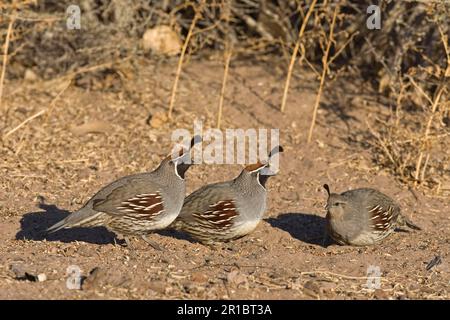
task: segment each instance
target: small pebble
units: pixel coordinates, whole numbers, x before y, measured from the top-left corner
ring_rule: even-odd
[[[37,279],[39,282],[43,282],[47,280],[47,278],[46,274],[42,273],[38,275],[37,274]]]

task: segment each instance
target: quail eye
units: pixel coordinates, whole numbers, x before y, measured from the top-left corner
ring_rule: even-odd
[[[340,203],[339,202],[335,202],[335,204],[334,202],[332,206],[335,207],[339,207],[340,205]]]

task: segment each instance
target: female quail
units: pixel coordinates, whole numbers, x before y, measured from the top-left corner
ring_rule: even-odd
[[[140,236],[155,249],[162,249],[153,241],[145,236],[153,231],[162,229],[171,224],[180,212],[185,196],[185,173],[191,165],[190,151],[193,145],[201,141],[200,136],[195,136],[191,141],[191,145],[188,150],[182,149],[176,154],[167,156],[154,171],[125,176],[109,184],[96,193],[84,206],[61,221],[47,229],[48,234],[66,228],[104,226],[109,230],[125,237],[125,241],[129,244],[128,236]]]
[[[267,193],[265,185],[269,177],[276,173],[268,172],[270,165],[268,160],[266,163],[258,163],[245,167],[239,176],[233,180],[204,186],[186,197],[180,214],[172,225],[173,228],[186,232],[194,238],[204,244],[211,245],[217,242],[224,242],[242,237],[253,231],[261,219],[266,208],[266,201]],[[269,159],[277,153],[283,151],[282,146],[273,149],[269,155]]]
[[[401,214],[399,206],[390,198],[384,194],[374,189],[365,188],[350,190],[340,194],[330,193],[329,185],[325,184],[324,187],[328,194],[328,199],[326,207],[327,213],[326,217],[328,233],[333,240],[340,244],[363,246],[371,245],[379,242],[385,238],[397,228],[407,226],[413,229],[420,230],[420,228],[414,224]]]

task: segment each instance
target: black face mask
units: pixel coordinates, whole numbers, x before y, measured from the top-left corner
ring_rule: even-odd
[[[183,179],[185,179],[185,174],[187,170],[188,170],[191,165],[192,164],[180,163],[177,166],[176,164],[176,169],[179,176]]]
[[[270,176],[271,175],[262,175],[261,172],[258,176],[258,180],[261,185],[265,188],[266,183]]]

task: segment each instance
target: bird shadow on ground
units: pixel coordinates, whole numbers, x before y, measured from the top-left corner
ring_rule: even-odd
[[[268,218],[264,220],[273,227],[278,228],[287,232],[293,237],[303,242],[320,246],[325,247],[327,243],[324,244],[324,240],[326,224],[325,218],[313,214],[301,213],[283,213],[274,218]]]
[[[68,216],[71,212],[57,208],[57,206],[48,204],[39,204],[39,208],[45,211],[25,213],[20,221],[21,229],[17,232],[16,237],[17,240],[34,240],[38,241],[46,239],[48,241],[58,241],[66,243],[70,242],[79,241],[95,244],[103,244],[120,243],[121,240],[117,240],[115,234],[102,227],[86,228],[79,228],[63,229],[51,234],[46,234],[45,230],[49,227]]]
[[[156,233],[162,236],[174,238],[176,239],[188,241],[192,243],[196,243],[199,241],[197,241],[190,236],[190,235],[182,231],[177,230],[169,228],[165,230],[156,231],[155,233]]]

